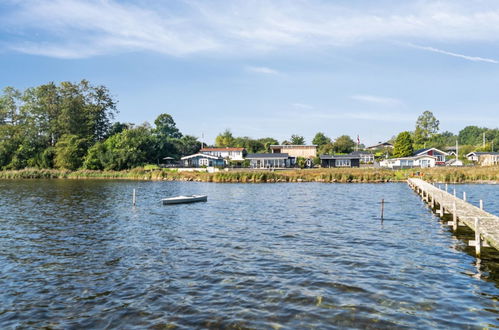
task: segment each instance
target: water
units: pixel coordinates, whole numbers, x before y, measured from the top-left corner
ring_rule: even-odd
[[[232,184],[87,180],[19,181],[0,181],[0,328],[163,328],[167,327],[194,328],[246,327],[253,328],[464,328],[498,327],[499,269],[495,254],[478,261],[461,238],[453,236],[405,184]],[[466,189],[470,198],[483,197],[490,212],[499,214],[499,205],[496,198],[498,186],[457,186]],[[210,195],[207,203],[164,206],[158,201],[164,196],[201,193]],[[385,221],[381,223],[379,216],[381,198],[385,198]],[[132,207],[132,191],[137,188],[137,207]]]

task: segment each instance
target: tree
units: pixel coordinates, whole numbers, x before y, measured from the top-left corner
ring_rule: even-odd
[[[421,115],[419,116],[416,122],[416,128],[414,134],[414,142],[418,145],[423,145],[431,139],[434,135],[438,133],[439,129],[439,121],[435,117],[431,111],[426,111]]]
[[[411,133],[406,131],[405,132],[401,132],[397,137],[395,141],[394,146],[393,156],[396,157],[406,157],[412,155],[413,151],[413,143],[411,135]]]
[[[165,138],[180,138],[183,136],[182,135],[179,130],[176,126],[176,124],[171,115],[165,113],[159,115],[154,122],[156,129],[157,134]]]
[[[465,145],[474,145],[472,146],[482,145],[483,141],[483,135],[487,130],[486,128],[482,128],[475,126],[467,126],[461,130],[458,134],[460,144]]]
[[[293,134],[291,137],[290,143],[293,145],[305,145],[305,140],[303,136],[298,136],[300,135]]]
[[[230,130],[228,129],[226,129],[223,133],[219,134],[216,138],[215,143],[217,147],[233,147],[235,139],[234,138]]]
[[[63,135],[57,143],[55,147],[55,157],[54,162],[56,167],[71,170],[75,170],[79,168],[82,164],[86,149],[85,147],[86,141],[82,139],[75,135]]]
[[[338,153],[347,153],[352,152],[355,146],[355,142],[347,135],[342,135],[336,139],[333,145],[333,150]]]
[[[317,132],[315,136],[312,141],[312,144],[316,145],[319,147],[320,147],[327,144],[331,142],[331,139],[321,132]]]

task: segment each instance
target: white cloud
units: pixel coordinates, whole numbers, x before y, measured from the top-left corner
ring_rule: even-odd
[[[150,51],[177,56],[201,53],[236,55],[254,52],[259,53],[280,50],[286,51],[291,48],[308,49],[318,47],[347,46],[366,41],[395,40],[418,43],[443,41],[450,42],[499,42],[499,3],[494,0],[427,0],[392,2],[376,2],[376,6],[367,2],[360,7],[352,4],[342,6],[319,0],[245,0],[221,1],[182,0],[163,2],[136,0],[121,2],[117,0],[25,0],[10,2],[9,9],[0,13],[0,30],[9,35],[10,48],[23,52],[58,57],[86,57],[101,54],[136,51]],[[429,50],[478,61],[489,60],[442,51],[428,47]]]
[[[265,74],[276,74],[280,73],[276,70],[266,67],[260,67],[248,66],[250,67],[246,67],[246,70],[251,72]]]
[[[437,53],[447,55],[464,59],[469,61],[478,62],[484,62],[496,64],[499,64],[499,61],[493,59],[480,57],[473,56],[469,56],[461,54],[451,52],[431,47],[411,44],[409,44],[409,46],[415,48],[423,50],[425,50]]]
[[[310,104],[298,103],[292,103],[291,106],[298,109],[305,110],[309,110],[313,109],[313,106],[309,105]]]
[[[398,106],[404,104],[401,100],[394,98],[383,97],[370,95],[354,95],[349,98],[359,101],[375,104],[387,106]]]

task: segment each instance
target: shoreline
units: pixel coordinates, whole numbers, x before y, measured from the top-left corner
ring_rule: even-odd
[[[293,169],[276,171],[244,170],[239,171],[235,170],[212,173],[200,172],[180,172],[170,169],[148,170],[141,168],[123,171],[96,171],[82,170],[74,171],[51,169],[40,169],[30,168],[19,170],[8,170],[0,171],[0,180],[27,179],[100,179],[154,181],[187,181],[225,183],[269,183],[302,182],[341,183],[376,183],[403,182],[412,177],[419,177],[429,182],[455,183],[499,184],[499,166],[490,167],[436,168],[395,170],[374,168],[338,168],[316,169]]]

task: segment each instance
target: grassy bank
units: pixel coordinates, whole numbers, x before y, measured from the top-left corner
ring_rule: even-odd
[[[74,171],[47,169],[27,169],[11,171],[0,171],[0,179],[53,179],[57,178],[74,179],[115,179],[148,180],[189,181],[238,183],[239,182],[248,183],[283,182],[396,182],[403,181],[419,172],[424,180],[452,183],[479,182],[492,182],[499,183],[499,167],[478,167],[450,168],[438,168],[403,170],[397,170],[366,168],[323,169],[301,170],[296,169],[276,172],[264,171],[252,171],[248,170],[211,173],[197,172],[178,172],[174,170],[163,169],[157,170],[147,170],[143,168],[137,168],[126,171],[92,171],[86,170]]]

